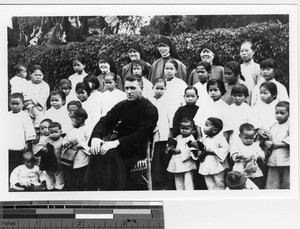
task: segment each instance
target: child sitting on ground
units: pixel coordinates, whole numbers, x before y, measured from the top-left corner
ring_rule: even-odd
[[[204,136],[201,140],[204,146],[204,149],[200,155],[200,159],[199,173],[204,175],[205,182],[208,190],[225,190],[225,171],[229,168],[227,160],[227,155],[229,151],[229,147],[227,142],[221,131],[223,127],[223,121],[217,118],[211,117],[206,120],[205,125],[203,132],[204,132]]]
[[[180,134],[176,138],[176,146],[171,148],[169,151],[172,155],[172,157],[169,163],[167,170],[174,174],[176,190],[194,190],[193,175],[192,171],[196,169],[196,164],[192,157],[189,146],[186,144],[191,141],[196,141],[192,134],[194,127],[194,121],[187,118],[183,118],[180,123]]]
[[[232,170],[241,172],[242,173],[253,182],[254,182],[259,189],[263,189],[265,185],[264,183],[264,179],[262,171],[257,164],[257,160],[264,162],[265,158],[264,153],[260,147],[258,142],[254,142],[255,138],[255,130],[253,125],[248,123],[244,123],[239,127],[240,135],[239,133],[240,140],[234,142],[231,151],[231,157],[234,162],[234,165]]]
[[[44,190],[46,189],[45,185],[45,181],[43,181],[42,177],[42,173],[39,168],[39,167],[35,165],[35,163],[32,151],[27,151],[23,153],[23,160],[24,164],[20,165],[13,170],[10,176],[10,190],[13,191],[39,191]]]

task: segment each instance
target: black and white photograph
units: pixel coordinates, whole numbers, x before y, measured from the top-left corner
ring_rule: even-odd
[[[154,10],[146,14],[125,13],[112,15],[103,14],[73,15],[69,12],[63,15],[35,14],[28,16],[16,15],[8,18],[7,35],[7,95],[7,150],[6,171],[8,192],[25,193],[31,192],[100,191],[168,191],[190,190],[207,192],[218,190],[288,190],[294,185],[290,173],[298,169],[297,163],[291,163],[290,150],[298,147],[294,143],[297,122],[293,122],[298,101],[293,87],[295,66],[291,64],[290,14],[277,12],[237,14],[209,14],[184,12],[179,14],[159,14]]]

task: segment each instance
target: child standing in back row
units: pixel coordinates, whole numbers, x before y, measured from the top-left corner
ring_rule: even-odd
[[[270,129],[272,140],[266,142],[268,148],[273,151],[268,159],[267,164],[269,167],[268,175],[267,176],[266,189],[290,189],[290,143],[289,136],[290,132],[289,113],[289,102],[285,101],[282,101],[276,104],[275,111],[275,116],[277,121]]]
[[[170,59],[165,62],[164,69],[164,74],[166,79],[167,85],[167,89],[165,93],[165,95],[167,99],[170,104],[170,113],[172,118],[173,118],[177,109],[181,106],[185,105],[184,97],[184,92],[187,87],[187,85],[182,79],[178,78],[175,76],[178,70],[178,65],[177,61],[173,59]]]
[[[79,82],[83,82],[84,78],[88,75],[85,71],[86,63],[83,57],[74,57],[72,61],[73,68],[75,72],[75,73],[68,78],[71,82],[72,88],[70,92],[70,96],[74,98],[75,97],[76,99],[76,94],[75,87]]]
[[[194,190],[193,175],[192,171],[196,169],[196,164],[191,155],[190,149],[187,144],[190,141],[196,141],[192,134],[194,127],[194,122],[187,118],[183,118],[180,123],[180,134],[176,137],[177,145],[169,151],[172,155],[169,165],[167,169],[168,171],[174,174],[176,190]]]
[[[260,84],[263,80],[263,78],[260,73],[260,68],[259,64],[255,63],[253,59],[253,55],[255,54],[255,48],[253,43],[249,41],[246,41],[241,44],[240,51],[240,56],[243,62],[240,66],[241,68],[241,72],[245,79],[245,84],[247,87],[249,91],[249,104],[251,104],[252,91],[255,86],[255,85]]]
[[[208,81],[210,77],[211,71],[211,64],[207,62],[202,61],[198,63],[196,67],[196,71],[198,78],[198,82],[193,85],[198,91],[198,95],[200,99],[198,99],[196,105],[198,105],[200,107],[204,107],[211,102],[211,98],[209,96],[207,92],[206,86]]]

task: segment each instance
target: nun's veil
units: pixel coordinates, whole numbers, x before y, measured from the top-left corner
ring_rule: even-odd
[[[160,44],[164,44],[170,47],[170,55],[173,59],[174,58],[178,60],[181,60],[175,48],[175,47],[167,37],[163,36],[159,39],[158,44],[158,45]]]
[[[146,58],[144,51],[138,43],[130,43],[129,46],[128,50],[132,49],[137,51],[137,53],[138,51],[140,55],[140,59],[141,59],[145,61],[147,61]]]
[[[212,45],[208,43],[204,43],[201,48],[200,50],[200,54],[204,49],[207,49],[214,53],[214,58],[212,62],[212,64],[218,66],[222,66],[219,56],[213,46],[214,45]]]
[[[111,58],[110,58],[106,52],[102,52],[104,53],[101,53],[98,59],[98,64],[100,60],[104,61],[110,65],[110,72],[112,72],[116,74],[117,74],[115,64]],[[96,75],[100,75],[102,73],[100,69],[99,68],[98,66],[95,73]]]

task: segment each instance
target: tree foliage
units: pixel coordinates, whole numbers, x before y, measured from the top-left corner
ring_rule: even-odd
[[[85,57],[87,63],[86,68],[87,72],[95,72],[97,68],[98,57],[101,52],[105,51],[109,53],[115,62],[119,75],[123,66],[129,62],[127,54],[129,42],[139,42],[144,48],[149,63],[153,63],[155,59],[159,58],[159,54],[156,47],[160,35],[154,34],[146,36],[118,34],[111,35],[100,35],[87,38],[85,42],[71,42],[66,45],[47,47],[38,46],[9,48],[8,53],[8,66],[9,78],[13,76],[13,66],[19,63],[22,63],[29,67],[35,64],[40,64],[44,69],[45,80],[49,83],[52,89],[56,86],[61,79],[66,78],[74,73],[72,67],[71,58],[77,55],[81,55]],[[200,53],[201,45],[206,42],[213,43],[217,51],[223,64],[229,61],[234,60],[240,62],[239,51],[240,44],[245,40],[252,40],[256,46],[256,53],[254,57],[255,61],[259,63],[264,59],[269,58],[274,58],[278,64],[278,70],[275,77],[288,88],[289,80],[289,25],[277,22],[269,23],[265,22],[263,23],[253,23],[245,27],[233,28],[218,28],[210,30],[200,30],[196,33],[183,33],[170,37],[176,48],[183,62],[190,72],[194,68],[196,63],[200,60]]]

